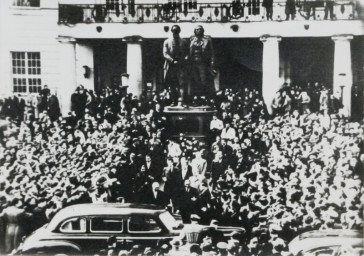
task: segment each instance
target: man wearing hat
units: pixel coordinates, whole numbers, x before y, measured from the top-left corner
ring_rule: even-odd
[[[97,202],[101,203],[106,202],[110,202],[111,196],[112,198],[112,192],[109,190],[107,182],[107,178],[104,176],[101,177],[97,179],[95,186],[96,184],[96,190],[92,193],[90,195],[91,198],[93,203]]]
[[[71,96],[71,110],[75,112],[78,119],[83,117],[83,116],[85,112],[85,108],[87,100],[87,96],[82,85],[81,84]]]

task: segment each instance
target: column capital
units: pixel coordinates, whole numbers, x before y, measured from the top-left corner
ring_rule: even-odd
[[[56,38],[58,42],[63,43],[76,43],[76,39],[72,37],[61,37],[63,36]]]
[[[268,35],[263,35],[260,37],[260,41],[262,41],[264,43],[270,41],[275,41],[279,42],[283,39],[282,38],[281,36],[274,35],[270,35],[266,34]]]
[[[349,41],[353,39],[355,37],[351,34],[344,34],[340,35],[334,35],[330,38],[334,41]]]
[[[123,40],[123,41],[127,43],[140,44],[143,42],[143,37],[139,36],[126,36],[128,37],[124,37]]]

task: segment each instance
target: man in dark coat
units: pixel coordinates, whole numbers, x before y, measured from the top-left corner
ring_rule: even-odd
[[[155,181],[161,181],[162,176],[163,172],[163,171],[159,164],[158,165],[154,159],[153,161],[151,157],[149,154],[145,156],[145,162],[146,172],[153,177]]]
[[[78,118],[82,118],[85,112],[86,104],[87,100],[87,96],[82,86],[76,89],[75,94],[74,92],[71,96],[71,110],[74,111],[75,111],[76,115]]]
[[[48,111],[51,121],[56,121],[59,117],[61,113],[60,112],[59,102],[57,96],[53,94],[49,97]]]
[[[237,158],[234,164],[233,165],[233,169],[237,175],[241,175],[239,174],[246,172],[248,169],[248,163],[246,159],[244,159],[243,155],[241,151],[242,150],[238,150],[236,156],[237,154]]]
[[[211,176],[214,183],[216,183],[220,176],[224,175],[226,168],[226,164],[224,160],[223,159],[223,155],[222,151],[218,151],[215,155],[215,159],[213,161],[211,165]]]
[[[191,214],[195,212],[197,206],[198,200],[198,190],[190,186],[190,182],[191,181],[187,180],[184,183],[185,187],[181,192],[181,194],[180,199],[181,199],[179,208],[181,215],[183,223],[191,223]]]
[[[206,182],[202,182],[199,188],[198,195],[199,199],[198,201],[197,214],[200,216],[201,220],[201,224],[208,225],[210,222],[213,216],[210,202],[211,200],[211,194],[209,190]]]
[[[159,186],[160,186],[158,182],[154,182],[152,185],[152,190],[147,191],[147,192],[142,198],[142,203],[158,205],[164,207],[165,207],[168,205],[169,201],[168,197],[163,191],[159,190]]]
[[[334,18],[333,10],[334,8],[334,1],[332,0],[326,0],[324,1],[325,5],[325,12],[324,19],[327,20],[328,16],[329,16],[331,20]]]
[[[14,198],[11,203],[10,206],[3,210],[4,211],[0,214],[0,218],[6,223],[5,244],[5,249],[6,253],[10,253],[14,249],[18,247],[24,234],[24,226],[27,218],[31,218],[31,214],[25,212],[25,210],[20,208],[19,205],[20,202],[18,198]]]
[[[187,79],[185,67],[186,60],[188,59],[188,45],[187,41],[179,36],[181,30],[178,25],[173,25],[171,30],[173,37],[165,40],[163,46],[163,55],[165,59],[164,68],[164,75],[165,83],[167,87],[171,87],[171,91],[173,103],[176,104],[179,96],[184,100],[185,89],[187,84]]]
[[[293,21],[295,18],[296,11],[295,0],[286,0],[286,5],[285,10],[286,16],[286,20],[289,20],[290,15]]]
[[[188,180],[192,175],[193,177],[192,169],[191,165],[189,165],[187,160],[186,157],[182,157],[180,163],[181,161],[180,167],[182,179],[183,181]]]
[[[133,184],[133,197],[134,201],[139,202],[143,201],[142,200],[142,198],[145,194],[150,188],[152,183],[154,180],[154,178],[146,172],[146,168],[145,165],[142,165],[140,169],[140,170],[135,177]]]
[[[9,102],[10,103],[9,110],[9,116],[15,120],[20,121],[18,122],[23,121],[24,118],[25,100],[15,95],[13,95]]]
[[[263,0],[263,5],[266,9],[266,14],[267,20],[273,20],[272,15],[273,17],[273,0]]]
[[[194,36],[190,38],[190,54],[192,79],[192,90],[196,96],[202,96],[211,95],[215,92],[214,87],[209,85],[209,79],[209,74],[214,72],[215,65],[214,61],[215,61],[213,48],[212,41],[210,37],[204,35],[204,28],[200,25],[195,28],[194,32]]]
[[[128,163],[124,164],[119,164],[117,168],[117,171],[115,175],[117,179],[121,185],[120,195],[125,198],[126,201],[128,201],[133,197],[132,193],[133,187],[133,181],[136,175],[139,171],[139,164],[138,164],[136,155],[132,152],[130,155]]]
[[[50,94],[50,88],[49,90],[48,85],[44,85],[43,89],[40,89],[42,90],[38,93],[42,96],[41,97],[47,98]]]
[[[182,177],[180,171],[180,169],[173,163],[172,158],[168,158],[167,161],[167,167],[164,168],[163,172],[163,176],[165,180],[164,190],[165,192],[172,201],[174,207],[178,207],[179,203],[178,200],[180,196],[181,187],[183,186],[183,182]]]

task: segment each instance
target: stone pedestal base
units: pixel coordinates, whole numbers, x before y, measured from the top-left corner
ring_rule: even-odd
[[[181,132],[187,137],[206,138],[207,134],[208,134],[210,122],[214,113],[217,111],[213,108],[208,106],[200,106],[198,107],[166,107],[164,111],[167,117],[170,124],[171,130],[169,133],[172,137],[177,137]]]

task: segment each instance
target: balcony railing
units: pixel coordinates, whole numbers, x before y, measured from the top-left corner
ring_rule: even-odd
[[[101,23],[108,22],[131,23],[149,23],[172,22],[256,22],[267,21],[266,14],[266,9],[263,5],[263,0],[235,0],[231,3],[195,3],[191,4],[186,2],[181,4],[176,3],[160,4],[118,4],[117,2],[112,4],[95,4],[91,5],[59,4],[59,24],[66,23],[72,24],[81,23]],[[328,12],[325,18],[325,8],[327,12],[325,0],[295,0],[295,20],[303,20],[314,19],[318,20],[329,19],[338,20],[357,19],[355,3],[350,0],[336,0],[333,2],[333,16]],[[286,11],[290,8],[286,8],[286,0],[273,0],[273,20],[278,21],[282,21],[286,19]],[[315,9],[315,14],[312,10]]]

